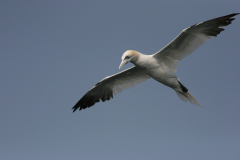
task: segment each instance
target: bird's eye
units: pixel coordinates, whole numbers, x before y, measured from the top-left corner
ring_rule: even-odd
[[[126,56],[125,59],[129,59],[130,57],[131,56]]]

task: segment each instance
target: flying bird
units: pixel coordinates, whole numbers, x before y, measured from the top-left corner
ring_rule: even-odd
[[[173,89],[177,94],[184,102],[188,101],[197,106],[201,106],[193,96],[189,93],[187,88],[182,84],[175,74],[178,62],[193,52],[206,41],[213,37],[217,37],[219,33],[225,30],[222,27],[229,25],[236,18],[232,18],[240,13],[234,13],[228,15],[213,19],[200,23],[194,25],[183,30],[178,36],[162,49],[156,53],[152,55],[146,55],[136,51],[132,50],[127,50],[122,56],[122,60],[119,69],[129,62],[133,63],[135,66],[113,75],[107,77],[103,79],[99,82],[84,95],[76,104],[72,109],[74,113],[77,109],[81,110],[92,106],[96,103],[102,100],[103,102],[112,98],[118,93],[122,92],[124,88],[127,89],[132,87],[151,78]]]

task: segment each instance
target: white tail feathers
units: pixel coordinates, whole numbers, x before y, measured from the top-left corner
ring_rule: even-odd
[[[188,101],[193,104],[198,106],[202,107],[192,95],[188,92],[180,92],[176,91],[176,92],[179,97],[180,98],[184,101],[187,102]]]

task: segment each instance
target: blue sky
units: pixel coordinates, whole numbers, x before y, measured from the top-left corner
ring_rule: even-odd
[[[31,160],[54,159],[81,159],[96,160],[148,159],[213,160],[240,159],[240,97],[240,62],[239,44],[240,34],[240,15],[236,16],[236,20],[230,25],[216,38],[211,39],[192,54],[181,61],[176,74],[184,84],[204,108],[198,107],[180,100],[173,90],[153,80],[149,80],[119,94],[110,101],[97,103],[93,107],[72,113],[71,107],[91,88],[104,77],[117,73],[123,52],[130,49],[136,50],[145,54],[152,54],[158,51],[176,37],[183,29],[200,22],[233,13],[240,12],[239,8],[240,4],[239,0],[223,1],[210,0],[196,1],[145,1],[141,0],[115,1],[78,1],[74,0],[64,1],[34,1],[25,0],[21,1],[2,1],[0,8],[0,44],[0,104],[1,108],[0,117],[0,146],[1,150],[0,159],[8,160],[17,159]],[[133,64],[127,64],[122,69],[126,69]]]

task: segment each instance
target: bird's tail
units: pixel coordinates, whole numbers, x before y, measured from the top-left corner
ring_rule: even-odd
[[[176,91],[176,92],[180,99],[181,99],[186,102],[188,101],[193,104],[198,106],[202,107],[192,95],[188,92],[180,92]]]

